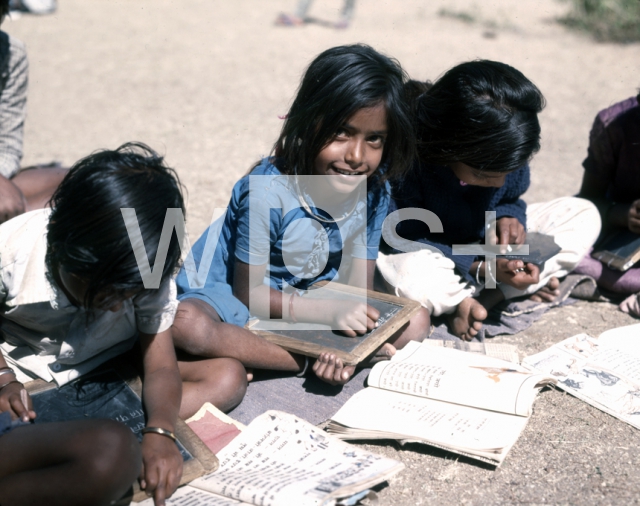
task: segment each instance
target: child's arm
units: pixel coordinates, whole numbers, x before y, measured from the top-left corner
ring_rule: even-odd
[[[172,340],[170,329],[156,334],[148,334],[140,333],[140,340],[143,356],[144,375],[143,382],[143,399],[147,415],[147,427],[154,427],[173,433],[180,406],[182,385]],[[165,435],[149,432],[144,435],[142,445],[143,466],[141,472],[141,488],[154,497],[156,506],[164,505],[165,498],[170,496],[178,486],[182,473],[183,460],[175,442]]]
[[[602,218],[602,222],[611,226],[619,228],[626,228],[635,233],[640,234],[640,199],[631,203],[627,202],[615,203],[606,198],[606,192],[609,185],[608,181],[600,179],[597,175],[589,171],[585,171],[583,177],[581,188],[578,197],[584,198],[594,203],[598,209]]]
[[[236,259],[235,265],[233,287],[234,295],[242,302],[249,307],[250,296],[252,298],[251,313],[257,316],[276,318],[281,318],[292,321],[321,323],[332,325],[334,329],[339,329],[347,336],[354,337],[374,328],[380,313],[374,308],[363,302],[339,300],[317,299],[308,299],[291,294],[285,294],[268,286],[263,283],[266,265],[250,265]],[[371,286],[373,278],[373,271],[371,271]]]
[[[368,290],[373,290],[374,282],[374,276],[376,265],[376,260],[369,260],[358,258],[353,258],[350,275],[348,283],[350,286],[354,286],[364,288]]]

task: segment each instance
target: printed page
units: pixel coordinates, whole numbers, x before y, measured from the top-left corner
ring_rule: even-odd
[[[478,455],[501,462],[509,448],[513,445],[526,425],[528,418],[472,408],[379,389],[367,388],[357,393],[332,417],[332,421],[354,429],[361,429],[371,433],[377,431],[388,434],[397,439],[429,442],[456,451]],[[349,431],[339,437],[350,438]]]
[[[341,441],[316,427],[290,414],[274,411],[268,411],[256,419],[226,447],[217,454],[221,467],[214,473],[199,478],[190,484],[195,487],[249,503],[267,506],[298,506],[326,504],[333,504],[332,498],[349,496],[386,480],[404,467],[401,463],[369,452]]]
[[[602,345],[606,345],[610,347],[618,349],[627,353],[637,358],[640,358],[640,324],[635,324],[627,326],[611,329],[602,333],[598,338],[598,342]]]
[[[553,381],[552,378],[532,372],[521,366],[498,359],[447,348],[437,347],[410,342],[389,361],[377,363],[369,375],[368,384],[375,387],[458,404],[523,416],[529,416],[536,396],[540,387]]]
[[[594,406],[640,429],[640,359],[604,344],[584,334],[563,341],[540,353],[526,358],[524,362],[539,370],[552,375],[558,379],[558,387]]]
[[[166,500],[166,506],[245,506],[248,504],[201,490],[187,485],[176,490],[172,497]],[[154,506],[153,498],[149,498],[139,503],[132,502],[130,506]]]
[[[453,349],[482,355],[486,355],[495,358],[518,364],[520,363],[519,353],[515,345],[500,343],[470,342],[464,341],[459,339],[455,340],[425,339],[422,344]]]

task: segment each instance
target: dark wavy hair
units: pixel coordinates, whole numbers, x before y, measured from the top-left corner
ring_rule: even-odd
[[[280,162],[279,170],[286,174],[292,174],[295,170],[300,174],[312,174],[313,162],[320,152],[333,138],[342,125],[360,109],[385,104],[388,132],[381,163],[385,168],[384,173],[379,175],[380,180],[399,177],[408,169],[415,154],[415,135],[405,95],[404,85],[407,80],[405,72],[396,60],[381,54],[369,46],[360,44],[335,47],[324,51],[314,59],[305,72],[295,98],[286,118],[279,137],[274,146],[273,153]]]
[[[121,298],[125,292],[144,290],[144,286],[120,208],[134,208],[150,265],[155,261],[167,208],[185,209],[180,181],[174,170],[165,165],[162,157],[142,143],[127,143],[114,150],[98,151],[78,161],[70,170],[50,200],[52,210],[48,227],[46,264],[51,275],[61,267],[87,282],[88,288],[82,306],[91,309],[96,295],[107,288],[113,300]],[[180,262],[180,247],[177,236],[173,233],[161,279],[173,274]]]
[[[545,106],[545,99],[537,87],[518,70],[504,63],[486,60],[475,60],[455,66],[433,83],[407,82],[406,91],[412,106],[416,123],[418,156],[421,161],[441,165],[460,162],[482,171],[510,172],[524,165],[540,148],[540,127],[537,116]]]
[[[7,15],[9,14],[10,10],[10,0],[0,0],[0,23],[2,23]]]

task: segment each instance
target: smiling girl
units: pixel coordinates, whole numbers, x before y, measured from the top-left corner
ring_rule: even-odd
[[[294,355],[242,328],[251,314],[262,316],[296,322],[325,323],[351,337],[375,328],[379,312],[368,304],[340,300],[308,299],[298,295],[320,281],[333,281],[372,288],[382,223],[387,213],[389,196],[387,180],[402,175],[414,154],[413,132],[403,96],[404,74],[398,63],[364,45],[335,47],[320,54],[307,69],[271,156],[262,160],[234,186],[226,216],[214,223],[192,248],[197,265],[206,257],[214,257],[204,287],[190,286],[194,274],[182,269],[177,279],[180,303],[174,327],[175,346],[185,354],[212,357],[234,357],[247,367],[296,371],[304,369],[305,357]],[[378,353],[388,357],[410,340],[424,338],[430,325],[426,310],[415,317],[404,332],[396,334]],[[354,367],[345,367],[333,354],[322,354],[312,366],[318,377],[330,383],[344,383],[351,377]],[[207,244],[209,234],[220,234],[215,254]]]
[[[540,149],[540,128],[537,116],[544,106],[544,98],[536,86],[516,69],[500,62],[479,60],[461,64],[449,70],[434,83],[409,82],[408,86],[417,126],[418,157],[408,177],[395,187],[390,210],[405,208],[423,208],[435,213],[444,227],[441,233],[432,232],[425,223],[410,219],[399,224],[397,231],[401,237],[437,248],[442,254],[427,250],[406,253],[395,250],[386,251],[398,254],[380,255],[378,266],[388,286],[395,293],[419,301],[435,315],[448,314],[450,330],[457,336],[470,340],[478,334],[489,309],[502,300],[532,294],[535,301],[552,300],[558,293],[558,278],[570,272],[587,252],[599,233],[600,219],[594,206],[586,200],[569,197],[527,206],[521,197],[530,185],[529,159]],[[494,244],[517,245],[526,243],[526,230],[552,235],[562,251],[544,264],[543,270],[531,263],[497,257],[494,272],[482,256],[454,255],[451,246],[487,241]],[[486,228],[486,211],[495,211],[497,223],[490,229]],[[499,285],[498,289],[481,290],[488,279]]]

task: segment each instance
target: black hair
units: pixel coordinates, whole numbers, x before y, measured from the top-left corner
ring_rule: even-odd
[[[545,107],[545,99],[537,87],[519,71],[507,64],[486,60],[476,60],[457,65],[448,71],[434,83],[412,81],[405,86],[408,97],[412,98],[412,108],[415,116],[419,157],[421,161],[441,165],[448,165],[454,162],[461,162],[481,171],[510,172],[524,165],[540,148],[540,127],[537,115]]]
[[[10,10],[10,0],[0,0],[0,23],[2,23],[7,15],[9,14]]]
[[[407,80],[406,75],[398,61],[381,54],[369,46],[361,44],[333,47],[319,54],[307,68],[273,151],[280,163],[279,169],[286,174],[311,174],[314,161],[320,152],[333,138],[342,125],[359,110],[381,104],[385,106],[388,132],[381,163],[385,168],[384,173],[379,175],[380,180],[398,177],[408,169],[415,154],[415,135],[407,102],[404,98],[404,84]]]
[[[150,266],[155,260],[167,208],[180,208],[184,214],[184,203],[179,179],[174,170],[166,166],[162,157],[142,143],[127,143],[114,150],[98,151],[80,160],[72,167],[55,192],[50,202],[52,210],[48,227],[46,263],[50,275],[55,277],[60,267],[86,281],[88,286],[83,306],[90,309],[97,294],[107,288],[111,300],[120,299],[125,292],[144,290],[143,283],[120,208],[134,208]],[[177,236],[173,233],[162,273],[162,280],[174,273],[180,261],[180,247]]]

